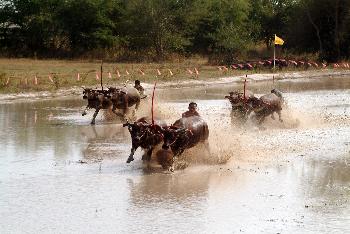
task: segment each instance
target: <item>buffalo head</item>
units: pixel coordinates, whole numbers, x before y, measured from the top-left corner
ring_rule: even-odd
[[[92,93],[92,89],[88,88],[84,88],[83,93],[83,99],[88,99],[89,95]]]
[[[159,138],[163,138],[162,129],[161,127],[157,125],[153,125],[141,122],[136,122],[132,123],[126,122],[128,123],[123,124],[123,127],[128,127],[132,140],[132,143],[136,148],[141,145],[145,147],[155,145],[159,143]]]
[[[142,141],[143,138],[145,137],[147,129],[144,127],[142,123],[140,123],[134,122],[136,123],[132,123],[126,122],[128,123],[123,124],[123,127],[128,127],[128,129],[130,133],[132,140],[133,144],[136,143],[136,144]]]
[[[163,129],[164,140],[163,140],[164,142],[162,146],[162,148],[166,150],[170,147],[177,141],[183,141],[185,137],[186,138],[187,138],[187,134],[189,131],[188,129],[184,128],[168,127],[170,128],[167,128]]]

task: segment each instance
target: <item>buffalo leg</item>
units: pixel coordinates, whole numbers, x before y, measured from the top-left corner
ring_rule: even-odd
[[[258,125],[261,125],[263,121],[264,121],[266,116],[265,115],[261,115],[259,118],[258,123]]]
[[[135,110],[138,110],[140,104],[140,100],[139,99],[135,106]]]
[[[127,116],[129,112],[129,108],[124,108],[126,109],[122,109],[122,114],[121,112],[122,118],[122,120],[127,121]]]
[[[210,147],[208,140],[207,139],[204,143],[204,146],[208,154],[208,156],[209,158],[211,154]]]
[[[235,122],[235,113],[232,109],[231,111],[231,115],[230,113],[231,120],[231,124],[234,124]]]
[[[85,116],[87,114],[87,110],[90,108],[87,106],[86,107],[82,113],[82,116]]]
[[[279,117],[279,121],[282,122],[283,122],[281,115],[281,110],[277,110],[279,111],[276,111]]]
[[[112,110],[113,113],[117,116],[121,118],[123,118],[123,114],[116,112],[116,107],[113,107]]]
[[[93,115],[93,120],[92,118],[91,124],[94,125],[95,123],[95,119],[100,109],[96,109]]]
[[[129,163],[134,160],[133,156],[136,150],[133,146],[131,149],[131,152],[126,162],[127,163]]]
[[[147,159],[145,160],[150,161],[151,159],[152,153],[153,151],[153,147],[151,147],[147,152]]]

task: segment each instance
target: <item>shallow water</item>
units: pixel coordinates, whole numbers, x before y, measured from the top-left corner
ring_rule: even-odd
[[[267,130],[261,131],[249,122],[246,127],[231,126],[229,101],[222,99],[230,90],[238,88],[237,84],[222,84],[185,88],[177,88],[157,91],[156,106],[157,115],[167,119],[169,124],[186,109],[189,101],[197,101],[201,115],[208,121],[210,132],[210,147],[214,158],[227,157],[231,159],[225,164],[192,164],[185,169],[171,173],[148,169],[140,160],[141,152],[137,152],[134,163],[125,164],[130,150],[130,135],[116,120],[105,120],[103,114],[98,115],[95,126],[89,126],[92,111],[85,117],[80,116],[86,102],[77,97],[60,99],[16,101],[0,104],[0,204],[0,233],[209,233],[261,233],[350,233],[350,77],[339,78],[304,80],[286,80],[273,82],[250,82],[247,87],[259,95],[267,92],[274,86],[284,91],[289,108],[282,111],[284,123],[268,119],[264,124]],[[149,113],[149,101],[143,104],[141,113]],[[197,151],[187,153],[195,158]]]

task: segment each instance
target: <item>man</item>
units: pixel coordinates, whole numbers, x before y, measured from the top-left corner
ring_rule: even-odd
[[[191,102],[190,104],[189,102],[188,110],[189,111],[187,111],[182,114],[182,118],[186,118],[194,116],[200,116],[198,112],[197,111],[197,104],[193,102]]]
[[[140,94],[141,98],[145,98],[147,95],[144,94],[144,89],[141,85],[139,80],[135,80],[135,83],[134,88],[138,90]]]

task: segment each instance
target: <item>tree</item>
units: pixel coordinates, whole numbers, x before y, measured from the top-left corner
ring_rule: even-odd
[[[196,51],[201,50],[206,53],[213,53],[226,54],[231,55],[227,59],[232,61],[233,57],[246,49],[250,42],[249,34],[251,32],[248,26],[248,14],[251,6],[246,1],[240,0],[229,1],[225,0],[217,0],[213,1],[206,1],[203,5],[202,10],[207,13],[198,20],[198,27],[194,34],[194,41],[193,45]]]
[[[287,26],[290,21],[293,20],[291,17],[292,12],[295,8],[296,4],[296,0],[249,0],[252,7],[249,18],[251,18],[250,25],[253,29],[252,37],[253,37],[255,41],[264,41],[267,47],[270,47],[274,39],[274,34],[277,34],[283,36],[287,33]]]
[[[338,0],[334,1],[328,0],[306,0],[304,1],[300,1],[294,12],[294,18],[298,19],[288,25],[288,37],[291,44],[287,45],[300,51],[318,52],[321,60],[335,61],[348,56],[347,49],[350,42],[346,39],[349,32],[348,25],[350,2],[346,0]]]
[[[118,36],[113,33],[116,26],[110,17],[113,12],[115,6],[117,6],[117,2],[110,0],[111,1],[103,0],[67,0],[57,12],[57,20],[59,23],[63,34],[68,38],[69,44],[69,49],[76,54],[82,53],[87,50],[91,50],[97,48],[106,48],[115,46],[118,44],[119,40]],[[107,8],[108,5],[112,8]]]

